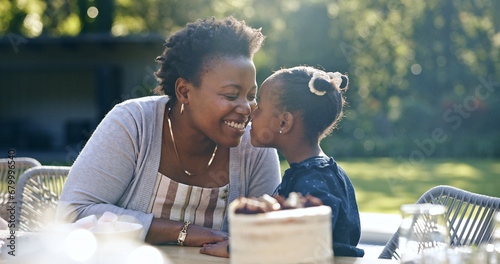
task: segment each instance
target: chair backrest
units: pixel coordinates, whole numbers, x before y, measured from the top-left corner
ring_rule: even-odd
[[[40,162],[35,159],[26,157],[16,157],[12,159],[8,158],[4,158],[0,159],[0,217],[6,220],[10,220],[8,219],[15,216],[14,215],[10,216],[8,208],[9,202],[15,202],[14,197],[11,197],[11,194],[18,192],[13,188],[16,188],[16,184],[18,179],[23,172],[30,168],[37,166],[41,166]],[[13,180],[15,184],[9,183],[9,179]]]
[[[19,230],[26,231],[37,231],[45,229],[48,224],[54,220],[55,213],[64,184],[71,167],[65,166],[38,166],[28,170],[18,179],[16,197],[19,209],[16,218]]]
[[[446,214],[447,222],[450,232],[450,242],[451,246],[471,245],[477,245],[484,242],[491,242],[494,229],[494,219],[496,212],[500,211],[500,198],[473,193],[450,186],[443,185],[434,187],[423,194],[417,202],[417,204],[425,203],[440,204],[446,206]],[[399,259],[399,255],[397,251],[398,246],[399,232],[397,231],[385,246],[379,258],[384,259]]]

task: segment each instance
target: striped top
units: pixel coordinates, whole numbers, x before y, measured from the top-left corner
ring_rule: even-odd
[[[212,188],[207,188],[188,185],[177,182],[158,172],[159,181],[154,195],[152,211],[155,217],[179,221],[189,221],[193,224],[219,230],[221,231],[227,208],[228,194],[229,184],[222,187]]]

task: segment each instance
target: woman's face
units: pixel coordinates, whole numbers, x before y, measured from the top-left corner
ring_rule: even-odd
[[[256,98],[257,88],[255,67],[251,59],[243,57],[219,57],[205,61],[205,66],[202,72],[200,86],[190,90],[189,95],[189,105],[186,106],[186,112],[189,109],[190,114],[194,128],[198,130],[213,141],[222,146],[229,147],[234,147],[240,144],[241,138],[250,119],[250,115],[256,106]]]
[[[252,118],[251,141],[252,145],[256,147],[277,147],[274,143],[277,136],[280,130],[280,120],[278,117],[279,113],[276,109],[270,95],[271,89],[274,89],[275,82],[267,80],[263,82],[259,94],[257,109],[252,113],[251,118]]]

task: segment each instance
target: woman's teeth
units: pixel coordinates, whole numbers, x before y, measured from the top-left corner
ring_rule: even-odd
[[[231,127],[242,130],[243,129],[245,128],[245,123],[239,123],[232,121],[224,121],[224,123],[230,127]]]

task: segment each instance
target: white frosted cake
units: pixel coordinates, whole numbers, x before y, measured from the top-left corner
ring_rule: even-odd
[[[276,264],[285,263],[289,264],[308,263],[333,263],[333,256],[331,230],[331,207],[322,205],[304,208],[282,210],[253,214],[235,213],[238,200],[230,204],[229,211],[230,251],[230,262],[236,264],[254,263],[267,264]]]

